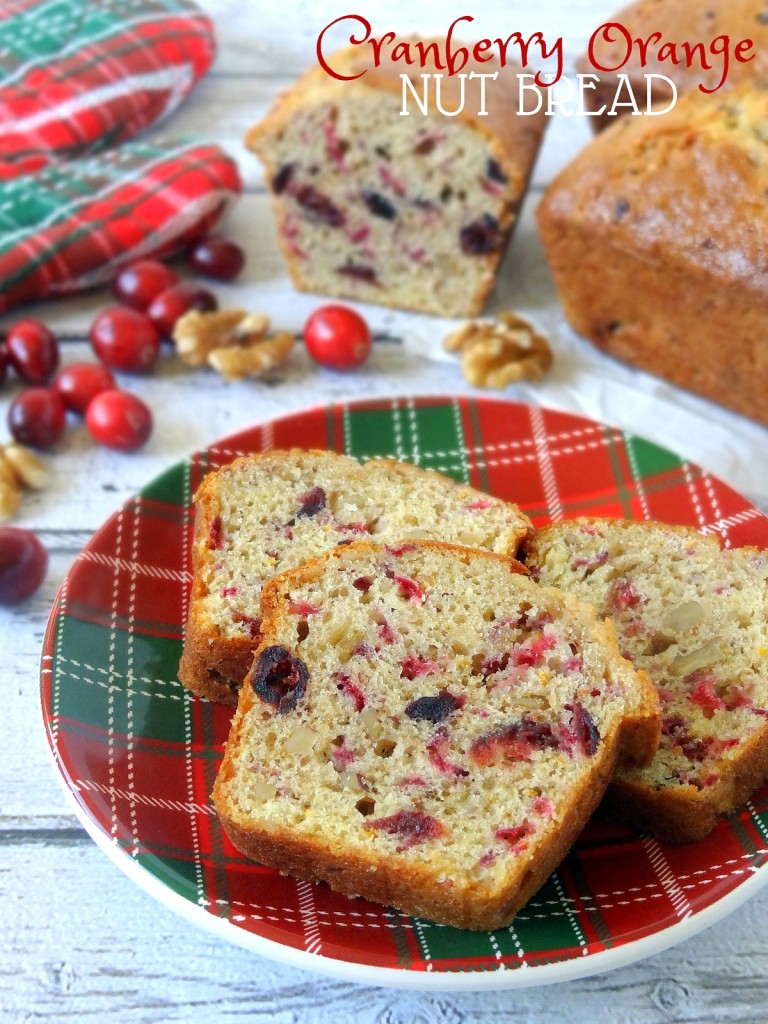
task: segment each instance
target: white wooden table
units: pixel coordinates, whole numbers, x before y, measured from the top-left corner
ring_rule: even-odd
[[[111,512],[148,481],[194,449],[256,421],[322,401],[365,396],[467,391],[456,364],[441,353],[444,322],[370,307],[363,309],[378,337],[371,363],[353,376],[315,370],[301,349],[273,383],[226,383],[209,371],[186,372],[167,354],[153,376],[123,381],[153,406],[157,426],[148,446],[138,455],[118,455],[91,445],[81,424],[73,424],[48,458],[53,480],[47,491],[26,498],[18,523],[36,529],[51,551],[49,575],[40,593],[21,606],[0,612],[4,696],[0,752],[0,881],[2,936],[0,963],[0,1022],[108,1020],[126,1022],[308,1021],[367,1024],[459,1024],[464,1021],[571,1022],[766,1021],[768,1013],[768,892],[755,898],[707,933],[651,959],[600,977],[546,988],[484,994],[436,995],[399,992],[328,980],[260,958],[195,930],[133,885],[93,844],[70,812],[47,759],[38,706],[38,662],[43,631],[54,594],[78,551]],[[516,307],[552,337],[557,363],[549,379],[537,387],[510,389],[508,395],[603,418],[664,444],[703,465],[768,510],[768,434],[763,429],[617,365],[571,334],[562,320],[535,232],[532,211],[546,182],[589,136],[584,119],[557,116],[552,121],[518,230],[490,309]],[[276,92],[313,59],[317,31],[348,8],[337,3],[204,0],[220,32],[220,52],[214,71],[163,131],[218,139],[240,160],[246,192],[226,230],[248,250],[248,264],[239,284],[218,288],[222,301],[268,311],[277,326],[298,331],[318,299],[293,293],[279,256],[259,166],[240,144],[244,128],[261,115]],[[598,21],[614,9],[611,0],[552,0],[548,5],[513,5],[494,0],[475,7],[477,35],[540,30],[565,37],[571,60]],[[65,337],[64,361],[91,357],[84,333],[92,316],[108,299],[102,293],[34,309]],[[425,0],[396,0],[384,11],[369,2],[352,6],[379,29],[445,31],[450,19]],[[13,390],[6,388],[0,400],[2,422]]]

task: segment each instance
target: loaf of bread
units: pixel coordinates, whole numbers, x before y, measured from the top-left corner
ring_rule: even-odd
[[[764,198],[768,192],[768,91],[742,87],[712,98],[694,90],[680,99],[674,111],[659,118],[625,118],[593,140],[550,184],[537,211],[542,240],[566,317],[574,329],[608,353],[768,425],[764,380],[768,366],[768,349],[764,342],[768,305],[768,209]]]
[[[643,110],[646,102],[647,75],[664,76],[672,81],[679,95],[700,85],[709,90],[717,89],[724,77],[723,89],[743,83],[768,81],[768,14],[764,0],[674,0],[636,0],[601,22],[619,24],[626,32],[613,28],[608,34],[600,33],[595,39],[592,50],[576,62],[578,73],[598,76],[595,89],[585,91],[589,110],[597,112],[604,108],[603,113],[590,118],[594,130],[602,130],[632,109],[626,106],[617,106],[615,112],[610,111],[620,83],[619,74],[627,76],[632,92]],[[661,78],[651,78],[651,101],[665,110],[673,98],[672,88]],[[733,49],[743,39],[751,39],[754,45],[752,59],[744,61],[735,60]],[[664,44],[674,44],[677,61],[658,59]],[[649,41],[644,62],[639,48],[634,45],[628,53],[627,36],[633,40]],[[628,102],[628,92],[623,88],[619,101]],[[689,44],[692,59],[687,62],[685,44]],[[728,41],[726,55],[722,51],[724,36]],[[657,32],[662,39],[654,44],[653,37]]]
[[[328,451],[301,451],[293,448],[243,457],[207,476],[195,494],[195,531],[192,553],[193,579],[179,677],[187,689],[215,701],[236,704],[238,687],[250,667],[260,637],[259,602],[263,581],[339,544],[366,537],[388,542],[417,537],[435,538],[514,555],[532,527],[527,517],[515,506],[462,485],[441,474],[388,460],[371,460],[362,466],[351,458]]]
[[[518,76],[514,67],[471,63],[463,69],[464,78],[443,74],[439,84],[442,108],[450,113],[465,107],[455,116],[446,116],[436,109],[435,80],[427,77],[438,69],[430,62],[422,69],[385,62],[379,68],[367,67],[355,46],[331,56],[328,64],[344,76],[363,74],[354,81],[337,81],[317,65],[280,97],[265,119],[250,130],[245,142],[262,160],[273,199],[279,240],[295,285],[302,290],[448,316],[477,315],[494,283],[496,271],[517,215],[547,120],[542,112],[518,116]],[[407,71],[420,98],[429,89],[429,110],[424,116],[409,92],[404,117],[402,70]],[[468,77],[473,70],[486,75],[499,71],[496,81],[480,80]],[[524,109],[534,109],[523,92]]]
[[[530,544],[526,560],[541,583],[560,586],[596,607],[598,614],[612,617],[623,653],[657,685],[663,713],[661,744],[649,767],[622,768],[608,792],[604,806],[613,817],[647,829],[666,841],[680,842],[703,838],[721,817],[741,806],[768,775],[768,553],[751,548],[722,550],[717,540],[689,528],[620,520],[578,519],[555,524],[541,531]]]
[[[271,580],[262,591],[263,641],[244,686],[214,791],[214,805],[233,844],[247,856],[280,871],[456,927],[490,930],[505,926],[561,860],[599,800],[620,758],[652,758],[659,736],[658,703],[653,687],[620,656],[612,628],[572,596],[536,585],[516,562],[494,554],[427,541],[380,547],[361,540]]]

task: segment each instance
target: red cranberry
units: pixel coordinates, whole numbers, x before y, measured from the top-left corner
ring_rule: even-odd
[[[164,291],[178,283],[178,276],[164,264],[157,260],[139,260],[127,266],[119,272],[113,283],[113,292],[118,299],[127,305],[140,311],[146,311],[154,299]]]
[[[40,321],[30,319],[17,322],[11,327],[6,338],[7,351],[11,363],[21,377],[29,383],[42,384],[55,372],[59,361],[59,351],[56,336]]]
[[[112,306],[103,311],[92,324],[90,331],[90,339],[97,356],[110,367],[130,372],[143,372],[149,370],[155,363],[159,355],[160,339],[154,324],[147,316],[135,310],[119,306]]]
[[[242,249],[234,243],[218,236],[211,236],[196,244],[190,253],[189,260],[192,268],[201,274],[222,281],[230,281],[235,279],[241,271],[245,262],[245,255]]]
[[[312,358],[322,365],[341,370],[354,368],[364,362],[369,356],[371,349],[371,335],[367,324],[361,316],[350,308],[339,305],[329,305],[318,308],[308,319],[304,328],[304,339],[307,350]]]
[[[7,370],[9,363],[9,358],[7,350],[4,346],[0,346],[0,387],[5,382],[7,374]]]
[[[153,420],[151,411],[146,404],[133,394],[117,389],[110,389],[100,393],[91,400],[86,411],[85,420],[87,428],[95,440],[102,445],[122,451],[134,451],[144,445],[152,432]]]
[[[1,526],[0,531],[0,604],[9,605],[23,601],[39,588],[46,575],[48,563],[48,554],[46,548],[30,530],[12,526]]]
[[[186,282],[174,286],[161,293],[150,305],[148,315],[162,336],[170,338],[177,320],[191,310],[206,312],[214,311],[219,307],[216,298],[209,290],[190,282]]]
[[[54,388],[32,387],[20,393],[11,403],[8,413],[8,424],[12,436],[20,443],[39,448],[48,448],[62,435],[66,421],[66,406],[63,398]]]
[[[82,416],[93,397],[104,390],[115,388],[115,379],[108,367],[101,363],[91,362],[82,362],[70,365],[60,370],[54,381],[54,387],[63,398],[68,409]]]

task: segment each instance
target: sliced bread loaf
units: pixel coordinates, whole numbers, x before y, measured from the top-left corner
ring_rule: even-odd
[[[363,465],[348,457],[329,451],[278,450],[244,457],[208,475],[195,494],[195,532],[192,555],[193,581],[179,678],[190,690],[215,701],[236,704],[238,687],[249,668],[260,637],[259,596],[265,580],[337,545],[369,536],[384,542],[428,537],[513,555],[532,528],[528,519],[516,506],[491,497],[434,472],[388,460],[372,460]]]
[[[661,744],[652,764],[620,770],[603,806],[613,817],[647,829],[666,841],[680,842],[703,838],[721,817],[739,807],[768,775],[768,553],[751,548],[722,549],[717,539],[688,528],[657,523],[580,518],[544,528],[528,546],[527,561],[542,584],[562,586],[614,621],[623,653],[657,684],[663,713]]]
[[[561,591],[538,586],[515,561],[494,554],[432,542],[405,543],[395,547],[356,542],[277,577],[265,586],[262,599],[263,639],[240,699],[214,791],[214,803],[229,838],[245,855],[282,872],[365,897],[438,922],[474,930],[504,927],[559,863],[596,806],[620,758],[648,761],[657,747],[660,725],[655,690],[619,653],[611,626],[597,620],[592,609]]]
[[[413,83],[422,97],[436,93],[420,110],[407,97],[401,65],[386,59],[373,68],[361,46],[347,47],[328,58],[346,81],[336,80],[316,64],[277,99],[267,116],[248,132],[244,143],[262,159],[273,202],[279,242],[295,285],[302,290],[452,317],[477,315],[490,291],[516,219],[548,119],[521,85],[520,68],[507,65],[503,70],[497,61],[469,62],[460,76],[440,75],[433,54],[434,42],[411,40],[412,50],[425,53],[422,74],[413,69]],[[499,75],[486,94],[483,73]]]

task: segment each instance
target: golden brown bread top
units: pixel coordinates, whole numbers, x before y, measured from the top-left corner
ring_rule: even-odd
[[[562,229],[599,232],[604,242],[652,262],[680,265],[705,279],[711,277],[746,290],[764,290],[768,285],[768,213],[765,197],[768,192],[768,89],[744,86],[711,97],[694,90],[681,97],[673,111],[665,115],[622,118],[584,148],[550,185],[538,209],[539,226],[551,242]]]
[[[640,0],[636,0],[602,21],[619,23],[625,27],[633,38],[647,38],[651,33],[659,32],[665,41],[680,43],[687,41],[692,44],[703,42],[706,46],[719,35],[729,35],[733,47],[741,39],[748,38],[754,41],[754,60],[744,63],[731,59],[727,80],[727,86],[757,80],[768,80],[768,8],[763,0]],[[720,56],[708,56],[709,62],[714,65],[710,71],[703,70],[697,65],[688,69],[683,62],[676,64],[656,59],[657,48],[651,47],[647,67],[642,67],[636,49],[627,65],[618,70],[633,77],[647,73],[662,74],[668,77],[681,89],[703,84],[708,88],[714,88],[721,79]],[[594,52],[601,65],[612,67],[624,57],[625,43],[618,35],[612,43],[600,39],[595,46]],[[577,63],[577,70],[582,73],[611,74],[596,71],[585,54]]]
[[[466,103],[457,117],[445,117],[446,123],[457,120],[470,124],[495,143],[499,150],[498,157],[509,176],[522,189],[546,127],[545,100],[537,113],[517,116],[520,67],[509,63],[503,69],[497,60],[480,63],[470,57],[461,74],[490,74],[498,70],[498,78],[485,82],[485,116],[477,116],[481,106],[480,83],[478,79],[465,79]],[[309,102],[337,101],[354,95],[360,90],[379,90],[393,94],[392,110],[393,128],[399,120],[403,87],[401,74],[408,73],[418,95],[423,95],[420,75],[439,72],[438,68],[427,60],[424,66],[383,61],[380,67],[374,67],[370,47],[348,46],[329,56],[326,61],[333,69],[346,75],[353,75],[365,70],[365,74],[353,81],[340,81],[327,74],[319,64],[313,65],[287,90],[278,97],[265,119],[253,126],[245,136],[246,146],[259,154],[261,140],[279,123],[286,121],[294,110]],[[441,101],[445,110],[454,111],[459,107],[461,83],[458,77],[442,72]],[[531,110],[532,93],[523,92],[524,108]],[[412,98],[409,105],[413,116],[422,117]],[[430,110],[434,109],[434,83],[430,84]],[[432,50],[425,53],[431,58]],[[420,40],[426,45],[430,40]]]

